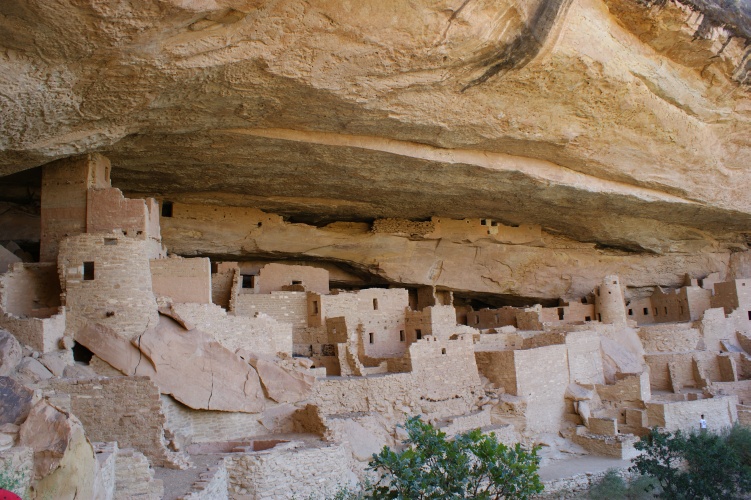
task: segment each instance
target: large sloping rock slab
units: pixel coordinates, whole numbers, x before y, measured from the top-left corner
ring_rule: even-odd
[[[641,373],[643,370],[638,358],[633,352],[614,341],[605,337],[601,337],[601,351],[603,362],[604,375],[609,384],[628,376]]]
[[[29,357],[24,357],[17,366],[15,372],[10,376],[18,382],[24,384],[34,384],[53,377],[54,375],[40,362],[36,359]]]
[[[240,349],[236,353],[256,369],[268,397],[273,400],[280,403],[292,403],[304,400],[310,396],[315,379],[313,375],[306,373],[297,367],[294,362],[285,361],[275,357],[250,352]]]
[[[23,357],[22,349],[19,343],[12,334],[4,330],[0,330],[0,376],[7,376],[11,374]]]
[[[100,324],[88,324],[75,334],[75,340],[115,368],[127,375],[143,375],[155,379],[155,371],[152,363],[136,347],[110,327]]]
[[[34,401],[34,391],[28,388],[8,377],[0,377],[0,425],[7,424],[12,424],[19,425],[25,420],[33,405]]]
[[[227,349],[213,339],[210,335],[195,329],[187,331],[173,320],[161,315],[159,323],[155,328],[149,329],[132,341],[151,361],[156,372],[153,378],[163,393],[172,394],[175,399],[195,409],[202,409],[256,413],[265,410],[264,394],[256,371],[238,356]]]

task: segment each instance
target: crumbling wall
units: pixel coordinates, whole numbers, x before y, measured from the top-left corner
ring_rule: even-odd
[[[33,350],[43,353],[53,352],[59,349],[59,342],[64,337],[66,329],[66,316],[64,307],[59,307],[59,313],[48,318],[19,318],[9,314],[0,316],[0,328],[7,330],[16,338],[21,345],[30,346]]]
[[[230,303],[232,295],[233,285],[235,273],[239,273],[239,267],[237,262],[218,262],[216,272],[211,275],[212,298],[212,302],[228,311],[230,310]]]
[[[163,440],[163,425],[166,419],[159,402],[160,396],[159,388],[147,377],[142,376],[132,377],[124,377],[80,379],[53,379],[43,383],[44,390],[50,390],[55,394],[69,394],[71,398],[71,412],[82,422],[88,440],[105,442],[116,441],[121,448],[132,448],[146,455],[155,466],[163,466],[172,460]]]
[[[654,322],[659,323],[696,321],[710,306],[710,300],[712,296],[712,292],[697,286],[687,286],[674,291],[663,292],[660,287],[656,287],[650,299]]]
[[[514,352],[510,351],[494,351],[476,352],[475,357],[479,372],[493,383],[504,389],[506,393],[515,395],[517,390],[516,370],[513,353]]]
[[[174,302],[212,304],[211,265],[209,258],[192,258],[172,257],[167,259],[153,259],[149,261],[150,266],[153,294],[170,297]]]
[[[658,352],[691,351],[699,348],[699,343],[703,337],[699,329],[695,328],[691,328],[691,325],[683,324],[670,324],[668,325],[658,325],[638,328],[637,332],[642,342],[645,352],[651,353]]]
[[[638,375],[633,375],[617,381],[612,385],[596,384],[595,387],[598,395],[602,401],[607,401],[619,403],[625,402],[636,403],[651,400],[651,394],[649,373],[646,371]]]
[[[481,329],[499,328],[505,326],[517,326],[516,314],[522,309],[506,306],[498,309],[484,309],[467,313],[467,324],[477,329]]]
[[[58,244],[64,238],[86,232],[87,206],[87,190],[93,188],[110,188],[110,161],[101,155],[95,153],[58,160],[45,165],[42,170],[41,205],[41,221],[40,262],[56,262],[58,255]]]
[[[348,453],[343,444],[322,442],[320,443],[309,443],[294,450],[278,450],[272,449],[260,452],[228,455],[225,459],[228,475],[229,488],[242,498],[254,500],[269,499],[306,498],[312,495],[324,495],[338,489],[341,485],[345,485],[355,476],[348,467]]]
[[[646,354],[644,359],[650,369],[650,377],[651,391],[666,390],[670,391],[675,383],[681,386],[698,387],[694,376],[692,364],[695,358],[702,367],[707,377],[712,381],[721,381],[720,369],[716,359],[717,353],[709,351],[690,351],[688,352],[681,352]],[[674,374],[676,379],[671,382],[671,378],[668,367],[669,363],[674,363],[675,369]]]
[[[60,299],[61,287],[56,264],[48,263],[16,263],[5,273],[0,275],[0,314],[11,314],[18,317],[46,318],[58,313],[58,309],[61,304]]]
[[[277,291],[283,291],[286,287],[294,285],[303,285],[307,291],[325,295],[329,293],[329,274],[326,269],[309,266],[287,265],[271,263],[263,267],[258,274],[256,281],[256,293],[263,294],[267,294]]]
[[[513,333],[505,333],[501,332],[496,334],[477,334],[473,336],[475,343],[474,347],[477,355],[478,352],[493,351],[501,351],[517,349],[521,349],[523,344],[523,340],[522,336],[515,332]]]
[[[157,306],[152,289],[149,260],[158,257],[161,250],[158,243],[153,240],[127,237],[120,233],[106,234],[82,234],[64,239],[60,244],[58,266],[63,293],[63,302],[67,309],[67,322],[66,335],[72,336],[88,322],[99,323],[112,328],[129,340],[146,330],[149,325],[155,326],[158,320]],[[84,263],[91,263],[93,268],[90,276],[86,276]]]
[[[266,315],[255,317],[229,315],[225,310],[213,304],[174,303],[172,308],[180,317],[194,325],[198,329],[210,334],[214,339],[232,352],[242,348],[252,352],[273,355],[280,353],[292,354],[292,329],[289,324],[281,323]]]
[[[133,237],[143,235],[160,241],[159,210],[158,204],[154,198],[142,199],[126,199],[118,188],[108,188],[99,189],[89,189],[87,193],[86,218],[86,232],[92,233],[97,232],[110,232],[114,230],[121,230],[127,235]]]
[[[436,229],[425,237],[433,239],[444,238],[456,238],[469,237],[469,239],[490,238],[504,243],[515,244],[527,244],[540,241],[542,234],[540,226],[519,225],[515,226],[508,226],[491,219],[482,219],[476,218],[459,220],[435,217],[431,219]]]

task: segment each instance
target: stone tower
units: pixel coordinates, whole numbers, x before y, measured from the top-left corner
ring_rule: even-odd
[[[601,285],[596,289],[595,298],[595,310],[599,321],[603,323],[626,326],[626,317],[625,304],[618,276],[616,275],[609,275],[604,278]]]

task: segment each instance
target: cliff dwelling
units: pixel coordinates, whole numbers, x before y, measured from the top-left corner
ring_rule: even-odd
[[[355,490],[378,476],[367,464],[384,446],[404,450],[404,422],[416,415],[451,438],[476,428],[506,445],[539,446],[542,499],[589,487],[609,469],[626,470],[639,451],[634,444],[652,429],[691,431],[704,418],[711,430],[751,424],[751,22],[749,8],[706,1],[585,0],[357,2],[139,0],[135,2],[10,0],[0,3],[0,470],[16,478],[16,493],[28,499],[246,500],[326,498],[342,486]]]

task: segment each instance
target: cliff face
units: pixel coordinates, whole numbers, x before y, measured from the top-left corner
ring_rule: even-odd
[[[133,197],[149,195],[180,202],[250,207],[320,224],[337,220],[369,221],[375,218],[489,217],[507,224],[532,224],[569,243],[555,254],[574,259],[570,242],[584,242],[593,252],[612,247],[632,253],[648,277],[649,259],[669,259],[671,272],[748,272],[748,266],[730,270],[729,261],[744,262],[751,231],[751,112],[748,4],[706,0],[645,2],[636,0],[404,0],[354,1],[169,0],[93,1],[9,0],[0,3],[0,175],[10,175],[67,156],[97,151],[113,160],[112,183]],[[566,266],[563,275],[615,272]],[[254,255],[235,246],[219,253]],[[298,255],[281,247],[272,249],[291,257]],[[713,262],[697,269],[687,262]]]

